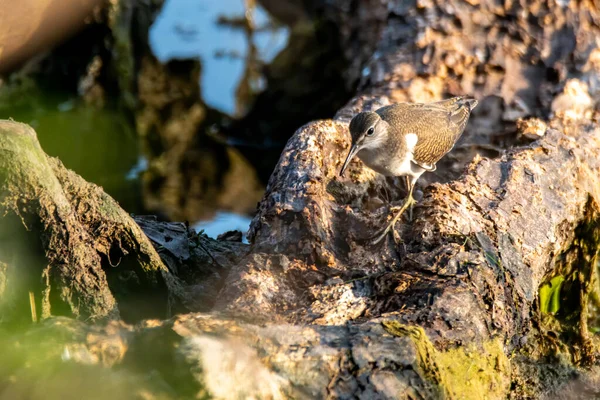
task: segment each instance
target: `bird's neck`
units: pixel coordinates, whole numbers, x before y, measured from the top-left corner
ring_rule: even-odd
[[[362,149],[357,155],[367,166],[377,172],[387,176],[397,176],[397,171],[400,169],[405,169],[399,164],[406,164],[406,150],[402,151],[398,146],[392,145],[386,145],[375,148],[371,147]]]

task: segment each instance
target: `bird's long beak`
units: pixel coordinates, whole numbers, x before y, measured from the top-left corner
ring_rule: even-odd
[[[343,176],[344,173],[353,157],[358,153],[359,149],[358,143],[357,145],[356,143],[352,145],[345,161],[340,172],[340,176]]]

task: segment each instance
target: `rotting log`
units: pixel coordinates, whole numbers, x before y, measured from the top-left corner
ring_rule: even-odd
[[[505,398],[512,384],[512,397],[558,393],[578,365],[595,365],[597,354],[596,340],[588,329],[588,304],[594,296],[599,226],[597,215],[600,132],[597,126],[599,51],[594,38],[599,32],[600,11],[594,3],[531,3],[453,2],[360,2],[357,21],[345,26],[348,40],[363,40],[374,51],[361,64],[362,90],[333,120],[312,122],[299,129],[285,147],[250,229],[251,253],[230,274],[215,309],[232,314],[299,324],[362,327],[385,318],[389,333],[412,338],[419,351],[411,368],[425,381],[434,382],[446,396],[460,398],[458,385],[442,378],[452,368],[435,359],[437,352],[477,350],[486,360],[499,359],[494,380],[502,387],[490,397]],[[349,143],[346,124],[358,110],[372,109],[399,101],[429,101],[466,93],[481,100],[461,141],[429,177],[411,223],[398,224],[395,236],[379,247],[370,245],[368,240],[386,220],[386,201],[401,199],[396,183],[367,170],[357,161],[346,180],[337,176]],[[407,367],[389,368],[388,386],[357,383],[364,373],[372,379],[383,367],[360,365],[350,358],[346,383],[355,380],[352,395],[408,398],[414,386],[402,373]],[[572,308],[549,324],[537,305],[539,286],[564,273],[574,290],[562,293],[564,305]],[[564,368],[560,361],[542,361],[544,356],[555,356],[558,348],[572,364]],[[558,376],[551,384],[543,375],[550,369]],[[490,346],[503,349],[501,355],[484,352]],[[329,385],[322,395],[335,393]]]
[[[301,128],[288,143],[273,174],[249,233],[254,248],[249,258],[280,251],[291,261],[285,270],[282,288],[293,287],[298,294],[289,305],[315,300],[312,288],[333,278],[360,279],[419,265],[436,265],[426,255],[439,254],[439,262],[446,265],[459,250],[466,239],[476,244],[490,238],[492,246],[517,247],[513,252],[533,272],[527,296],[530,305],[536,289],[552,264],[552,257],[573,239],[572,230],[583,218],[587,197],[595,188],[595,144],[593,106],[597,95],[598,55],[593,33],[598,31],[598,9],[588,3],[561,5],[543,1],[534,5],[478,3],[478,8],[466,2],[421,2],[372,4],[361,2],[356,15],[374,24],[355,22],[346,25],[348,41],[356,33],[360,41],[373,50],[374,56],[364,62],[363,91],[330,121],[313,122]],[[337,178],[341,158],[350,144],[345,123],[359,110],[372,109],[397,101],[427,101],[460,94],[471,94],[481,100],[461,141],[438,167],[436,173],[422,176],[433,183],[416,209],[413,223],[398,226],[403,245],[390,242],[381,247],[366,246],[366,240],[384,221],[386,199],[399,199],[397,186],[357,164],[347,180]],[[220,299],[221,309],[244,311],[244,304],[259,293],[247,291],[243,280],[233,274]],[[540,141],[530,144],[517,130],[518,119],[531,116],[542,116]],[[366,315],[377,315],[393,307],[376,300]],[[247,270],[264,273],[251,259],[246,266],[237,268],[249,281]],[[496,236],[502,231],[514,236],[516,244]],[[574,73],[582,80],[565,82]],[[534,235],[540,227],[550,236]],[[589,175],[584,175],[581,168],[589,168]],[[310,312],[302,320],[312,321]],[[364,33],[357,26],[369,26]],[[380,38],[374,45],[372,37]],[[521,179],[532,180],[527,185]]]
[[[3,244],[4,280],[9,288],[17,283],[19,274],[26,268],[38,268],[38,278],[25,287],[23,292],[31,291],[37,294],[42,318],[58,312],[51,307],[50,296],[56,297],[70,309],[73,314],[95,317],[114,317],[119,314],[114,297],[110,292],[104,273],[100,272],[100,257],[90,245],[89,233],[82,228],[54,170],[58,166],[43,153],[33,129],[25,125],[9,121],[2,121],[0,128],[0,171],[1,191]],[[41,232],[41,245],[35,246],[33,241],[29,241],[26,247],[20,249],[13,244],[25,236],[23,226],[28,230],[36,229]],[[20,254],[31,256],[37,252],[42,254],[37,263],[19,262]],[[123,212],[115,204],[115,212]],[[86,202],[85,196],[77,201]],[[42,277],[45,281],[39,288]],[[10,238],[18,238],[13,243]],[[35,267],[25,265],[34,263]]]

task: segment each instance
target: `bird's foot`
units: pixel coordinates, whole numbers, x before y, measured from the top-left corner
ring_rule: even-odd
[[[376,235],[371,244],[376,244],[380,242],[394,226],[395,224],[407,209],[410,209],[412,215],[412,207],[416,202],[412,196],[409,196],[404,202],[404,204],[399,209],[390,222],[380,233]],[[395,207],[390,210],[393,212]]]

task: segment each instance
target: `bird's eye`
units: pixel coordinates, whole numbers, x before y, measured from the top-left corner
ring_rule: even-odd
[[[367,130],[366,135],[368,136],[372,136],[374,133],[374,127],[371,127]]]

